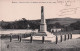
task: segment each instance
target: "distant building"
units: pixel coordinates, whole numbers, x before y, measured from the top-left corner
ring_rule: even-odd
[[[63,28],[53,28],[52,27],[51,32],[59,32],[63,30]]]

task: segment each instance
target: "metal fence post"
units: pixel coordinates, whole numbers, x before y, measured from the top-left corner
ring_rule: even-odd
[[[45,39],[44,35],[43,37],[42,35],[42,43],[44,43]]]
[[[21,38],[22,38],[20,34],[19,38],[20,38],[20,43],[22,39]]]
[[[18,41],[19,39],[19,34],[18,36]]]
[[[12,33],[10,36],[10,42],[12,42]]]
[[[56,36],[56,45],[58,41],[58,39],[57,34]]]
[[[32,38],[33,40],[31,33],[30,35],[30,43],[32,43]]]
[[[66,41],[66,33],[64,36],[64,40]]]
[[[68,40],[70,38],[68,33]]]
[[[71,40],[72,38],[72,33],[71,35]]]
[[[61,43],[62,41],[62,34],[61,36]]]
[[[2,36],[1,34],[1,38],[2,40]]]

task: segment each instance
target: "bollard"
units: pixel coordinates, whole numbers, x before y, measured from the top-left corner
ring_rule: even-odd
[[[20,34],[19,38],[20,38],[20,43],[22,39],[21,38],[22,38]]]
[[[30,43],[32,43],[32,38],[33,40],[31,33],[30,35]]]
[[[69,33],[68,35],[68,40],[69,38]]]
[[[62,41],[62,34],[61,36],[61,43]]]
[[[56,36],[56,45],[58,41],[58,39],[57,34]]]
[[[18,42],[19,40],[19,34],[18,36]]]
[[[72,39],[72,35],[71,33],[71,38],[69,39]]]
[[[10,35],[10,42],[12,42],[12,35]]]
[[[21,35],[20,37],[20,43],[21,41]]]
[[[66,35],[64,35],[64,39],[66,42]]]
[[[44,41],[45,37],[43,35],[42,37],[42,43],[44,43]]]
[[[2,40],[2,36],[1,34],[1,38]]]

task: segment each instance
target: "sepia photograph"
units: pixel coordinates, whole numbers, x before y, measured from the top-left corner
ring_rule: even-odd
[[[0,0],[0,51],[80,51],[80,0]]]

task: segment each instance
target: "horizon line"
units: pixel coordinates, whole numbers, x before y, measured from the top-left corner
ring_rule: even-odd
[[[64,17],[64,18],[80,19],[80,18]],[[25,18],[26,20],[41,20],[41,19],[27,19]],[[18,21],[21,20],[22,18],[17,20],[17,19],[13,20],[11,22],[13,22],[13,21]],[[56,18],[46,18],[46,19],[55,19],[58,18],[57,16]],[[6,20],[3,20],[3,21],[8,22],[10,20],[6,21]],[[1,19],[0,22],[2,21]],[[60,17],[59,17],[60,18]]]

